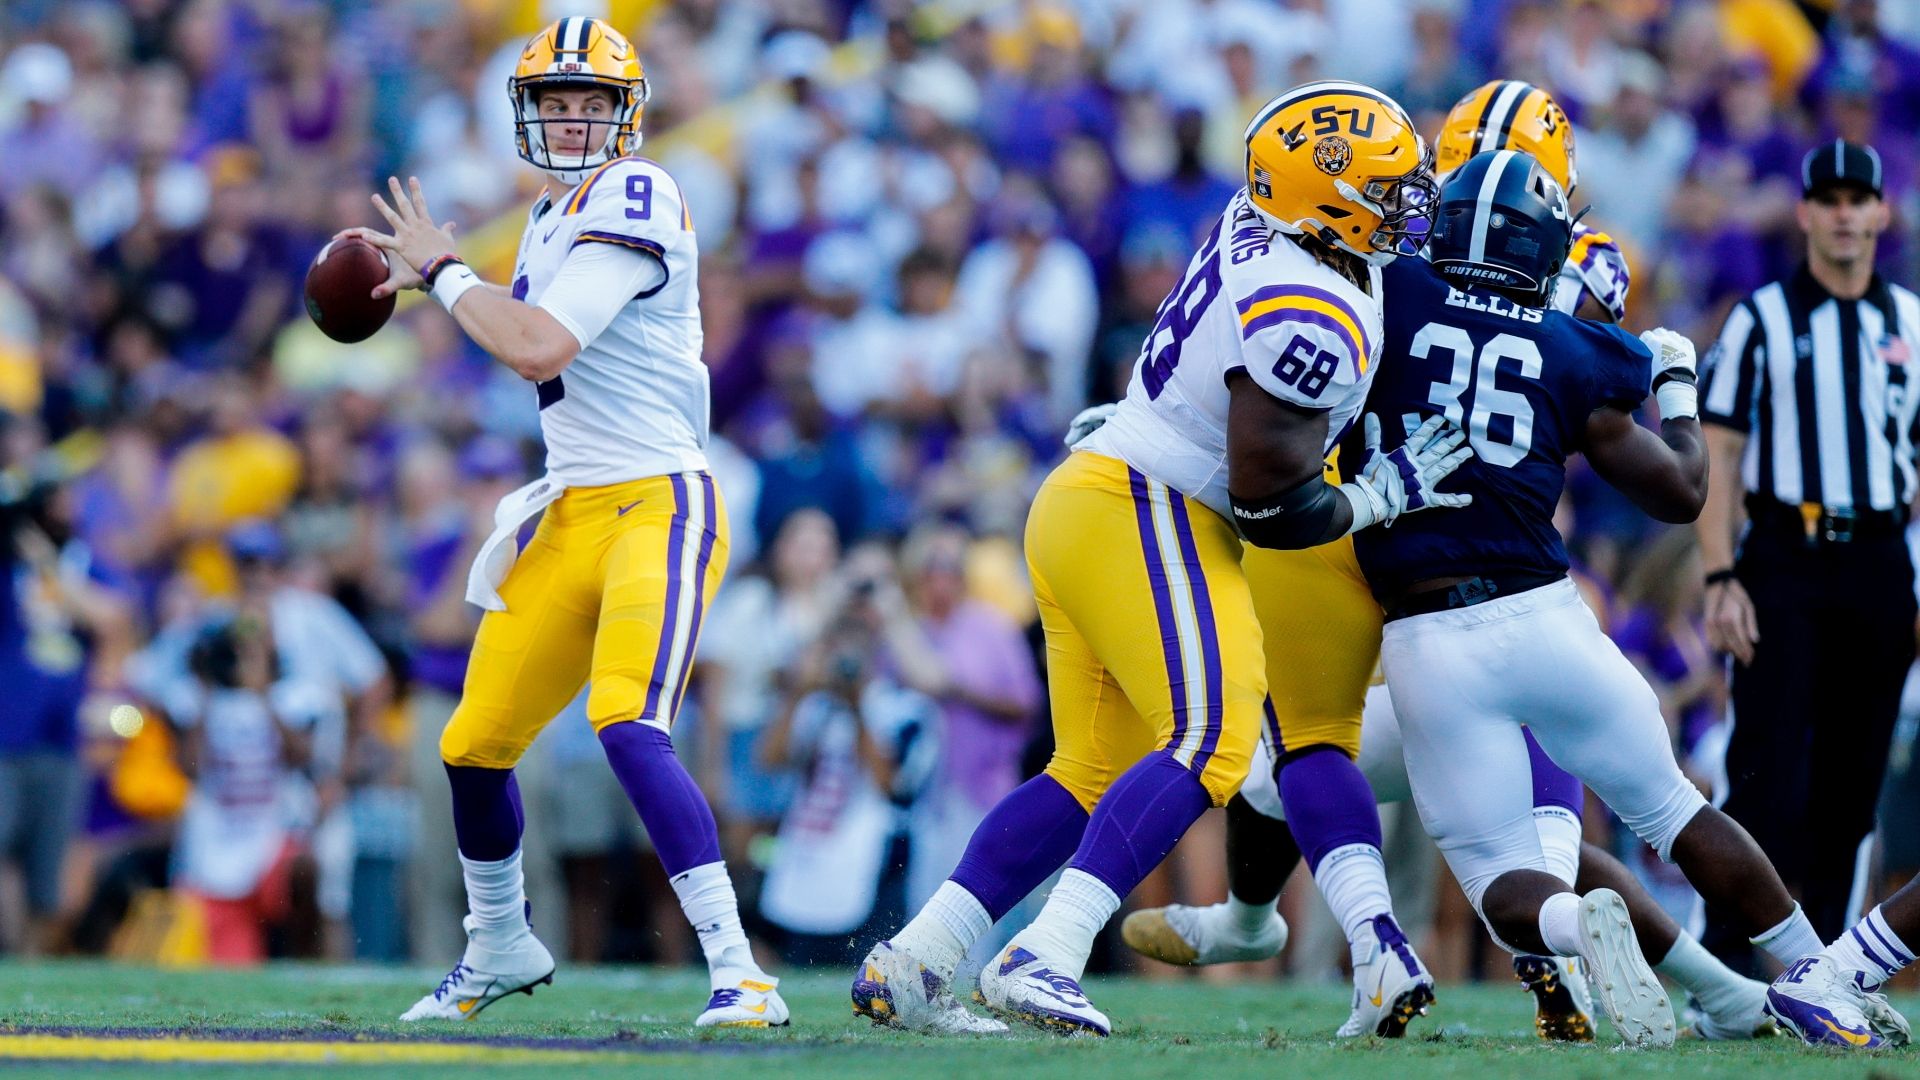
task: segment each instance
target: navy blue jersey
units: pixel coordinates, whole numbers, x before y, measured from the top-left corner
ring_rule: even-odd
[[[1637,338],[1614,326],[1581,320],[1557,311],[1524,308],[1489,292],[1454,287],[1421,258],[1396,259],[1383,273],[1385,348],[1365,408],[1381,417],[1382,449],[1390,451],[1427,417],[1440,413],[1467,433],[1475,456],[1439,485],[1442,491],[1471,493],[1474,501],[1468,508],[1427,510],[1354,534],[1357,557],[1375,595],[1386,601],[1421,581],[1438,577],[1523,572],[1565,573],[1568,565],[1563,542],[1551,521],[1564,484],[1566,459],[1580,449],[1590,412],[1609,404],[1632,409],[1649,394],[1651,353]],[[1363,456],[1355,434],[1340,459],[1357,464]]]

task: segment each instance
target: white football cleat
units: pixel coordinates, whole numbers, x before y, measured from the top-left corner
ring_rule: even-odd
[[[1765,1011],[1767,984],[1754,979],[1740,978],[1740,994],[1736,1001],[1713,1010],[1706,1009],[1696,997],[1689,1005],[1687,1019],[1692,1034],[1700,1039],[1712,1041],[1738,1041],[1776,1036],[1779,1030]]]
[[[852,984],[853,1013],[869,1018],[874,1024],[913,1031],[942,1034],[1003,1033],[1009,1029],[1002,1021],[974,1014],[956,999],[946,981],[889,940],[878,943],[863,962]]]
[[[1617,892],[1602,887],[1580,898],[1578,921],[1581,950],[1591,988],[1623,1041],[1633,1047],[1666,1047],[1674,1044],[1677,1032],[1673,1011],[1666,991],[1640,951],[1625,902]]]
[[[1285,946],[1290,932],[1284,919],[1275,911],[1258,933],[1248,938],[1229,916],[1226,903],[1202,907],[1192,907],[1178,904],[1132,912],[1122,923],[1122,937],[1126,944],[1139,954],[1171,964],[1186,966],[1203,966],[1230,962],[1261,961],[1277,955]]]
[[[483,946],[475,939],[472,916],[462,920],[470,940],[462,960],[443,978],[435,990],[418,1001],[399,1018],[406,1022],[433,1019],[472,1020],[495,1001],[514,993],[532,994],[534,986],[552,983],[556,965],[550,952],[529,930],[502,946]]]
[[[1579,959],[1535,955],[1515,956],[1513,963],[1515,977],[1534,998],[1536,1006],[1536,1033],[1543,1039],[1551,1041],[1590,1042],[1594,1040],[1593,1004],[1590,990]]]
[[[1435,1002],[1434,982],[1392,917],[1383,913],[1371,921],[1373,940],[1370,957],[1355,966],[1353,1007],[1349,1019],[1335,1032],[1339,1038],[1355,1038],[1371,1035],[1387,1038],[1401,1038],[1414,1017],[1426,1014]]]
[[[1865,992],[1846,970],[1819,953],[1791,963],[1768,989],[1766,1011],[1784,1031],[1811,1045],[1830,1045],[1850,1049],[1873,1049],[1906,1039],[1906,1024],[1881,995]]]
[[[788,1026],[790,1012],[777,991],[778,979],[756,971],[743,972],[736,970],[727,974],[726,985],[714,989],[706,1007],[696,1020],[696,1027],[766,1028]]]
[[[1108,1036],[1112,1027],[1108,1018],[1090,1003],[1076,979],[1059,971],[1016,941],[982,971],[979,982],[978,999],[1000,1017],[1018,1020],[1058,1034]]]

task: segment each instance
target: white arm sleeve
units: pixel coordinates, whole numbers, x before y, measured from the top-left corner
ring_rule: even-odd
[[[614,243],[581,241],[570,251],[551,284],[545,290],[539,305],[573,334],[583,349],[600,335],[627,303],[657,291],[666,284],[668,274],[664,260],[650,251]]]

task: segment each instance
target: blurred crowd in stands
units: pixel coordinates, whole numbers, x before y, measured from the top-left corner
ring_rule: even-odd
[[[368,343],[331,343],[303,315],[305,265],[334,229],[376,222],[366,197],[388,175],[419,175],[438,215],[458,222],[468,261],[500,281],[542,177],[515,157],[506,78],[527,34],[566,13],[608,17],[639,45],[652,88],[644,150],[680,179],[698,234],[717,473],[734,516],[734,564],[704,633],[690,712],[675,740],[713,799],[756,931],[795,964],[839,960],[851,935],[932,891],[983,811],[1045,760],[1044,668],[1019,548],[1026,507],[1078,408],[1119,395],[1158,305],[1241,177],[1242,129],[1254,107],[1287,85],[1327,75],[1369,82],[1399,98],[1430,135],[1453,102],[1489,77],[1525,78],[1551,90],[1577,123],[1578,204],[1621,242],[1635,268],[1629,323],[1672,326],[1706,344],[1733,299],[1795,264],[1795,171],[1803,149],[1834,134],[1878,146],[1896,225],[1879,249],[1886,274],[1920,282],[1920,5],[1857,0],[457,0],[9,0],[0,11],[0,660],[0,949],[199,962],[301,956],[442,962],[460,946],[461,895],[435,741],[458,696],[477,611],[463,603],[464,571],[498,497],[540,471],[535,391],[474,348],[435,304],[409,303]],[[576,959],[683,961],[697,957],[644,835],[579,714],[551,725],[527,761],[529,887]],[[1590,477],[1571,483],[1564,524],[1617,639],[1656,681],[1678,741],[1709,786],[1724,714],[1720,664],[1704,645],[1690,532],[1657,529]],[[1397,818],[1396,887],[1446,976],[1473,969],[1480,935],[1409,814]],[[1217,900],[1223,883],[1215,822],[1196,831],[1141,899]],[[1338,951],[1306,932],[1287,963],[1320,974]],[[1920,855],[1888,838],[1885,870],[1906,873]]]

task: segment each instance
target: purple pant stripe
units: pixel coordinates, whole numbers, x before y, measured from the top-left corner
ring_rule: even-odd
[[[1891,970],[1891,966],[1881,959],[1858,929],[1854,928],[1849,931],[1859,945],[1862,951],[1867,958],[1884,970]]]
[[[1145,558],[1146,569],[1151,588],[1167,672],[1175,723],[1171,745],[1176,746],[1185,736],[1189,719],[1186,708],[1186,675],[1179,645],[1179,635],[1174,613],[1163,553],[1160,548],[1154,526],[1147,478],[1129,467],[1129,476]]]
[[[1285,748],[1278,719],[1276,710],[1270,694],[1263,701],[1263,708],[1269,736],[1276,757],[1285,752]]]
[[[1224,723],[1223,677],[1220,645],[1207,581],[1197,548],[1184,498],[1170,492],[1169,501],[1176,533],[1190,586],[1198,625],[1206,688],[1207,711],[1202,742],[1189,767],[1196,775],[1201,774],[1217,747]]]
[[[683,477],[676,474],[670,478],[675,499],[675,508],[669,532],[667,556],[667,587],[661,627],[644,706],[639,719],[646,720],[656,717],[661,694],[669,676],[668,667],[674,642],[675,618],[679,603],[682,555],[687,517],[688,495]]]
[[[717,538],[716,501],[714,482],[710,474],[702,472],[700,478],[702,483],[705,529],[692,580],[694,592],[692,615],[686,650],[677,681],[669,723],[678,715],[686,690],[698,643],[703,617],[705,582]]]
[[[1529,729],[1522,729],[1529,756],[1534,802],[1534,806],[1560,806],[1577,818],[1582,818],[1584,811],[1583,787],[1581,781],[1557,765],[1541,747]]]
[[[1867,929],[1895,960],[1903,964],[1912,962],[1914,958],[1903,950],[1894,946],[1881,932],[1874,919],[1866,919],[1861,922]]]

